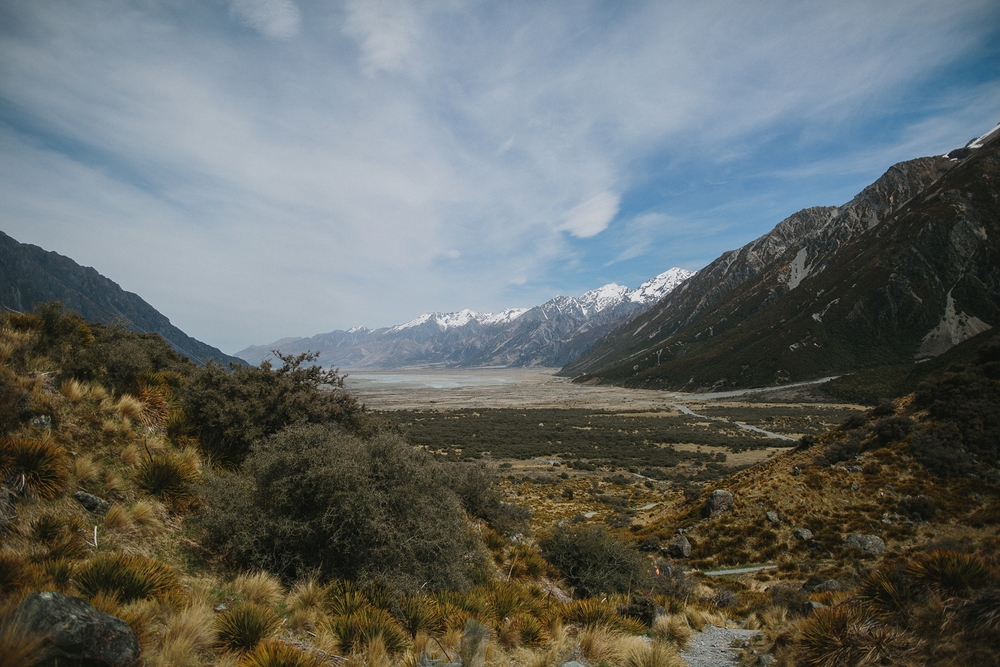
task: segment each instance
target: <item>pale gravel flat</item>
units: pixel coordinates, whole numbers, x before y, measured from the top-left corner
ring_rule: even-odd
[[[712,626],[704,631],[693,634],[689,641],[685,650],[679,653],[690,667],[733,667],[737,665],[737,659],[740,652],[740,648],[732,648],[735,641],[745,642],[760,633],[756,630],[732,629]]]

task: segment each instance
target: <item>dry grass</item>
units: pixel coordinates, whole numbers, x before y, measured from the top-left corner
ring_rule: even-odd
[[[104,529],[118,533],[127,533],[131,532],[136,528],[131,515],[127,508],[119,503],[114,503],[109,509],[104,518]]]
[[[163,632],[157,658],[149,663],[154,666],[186,667],[201,664],[200,656],[205,655],[214,644],[215,636],[212,630],[213,613],[210,607],[193,605],[171,613],[166,619],[166,626]]]
[[[167,514],[163,505],[157,502],[148,500],[140,500],[135,503],[129,511],[133,524],[143,532],[149,534],[156,534],[161,533],[164,529],[163,517]]]
[[[44,637],[30,632],[19,623],[14,613],[14,603],[9,599],[0,611],[0,667],[33,667],[40,664],[45,657],[45,653],[43,643]]]
[[[100,468],[89,454],[84,454],[74,458],[70,464],[69,469],[70,473],[78,485],[85,488],[96,479],[100,476]]]
[[[625,667],[687,667],[687,663],[679,656],[674,648],[657,642],[649,643],[642,637],[632,637],[622,640],[624,657],[621,664]]]
[[[285,592],[279,580],[269,573],[262,571],[240,574],[232,581],[232,587],[235,593],[241,596],[245,601],[255,604],[268,607],[275,607],[285,599]]]
[[[622,636],[620,632],[607,625],[591,625],[582,630],[578,635],[580,649],[587,662],[594,665],[605,663],[612,665],[620,665],[624,657],[624,647],[621,642]]]
[[[652,628],[652,634],[653,638],[659,641],[669,643],[679,648],[684,648],[692,635],[692,630],[685,617],[671,614],[665,614],[657,618],[654,622]]]

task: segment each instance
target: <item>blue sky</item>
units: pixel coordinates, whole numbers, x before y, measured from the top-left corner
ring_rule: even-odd
[[[612,281],[633,287],[674,265],[693,270],[760,235],[803,206],[842,204],[898,160],[946,152],[991,129],[1000,119],[1000,5],[993,0],[830,2],[558,2],[226,0],[0,0],[0,230],[93,267],[149,302],[185,331],[230,353],[252,344],[362,325],[376,327],[405,322],[426,311],[481,310],[536,305],[558,294],[578,294]]]

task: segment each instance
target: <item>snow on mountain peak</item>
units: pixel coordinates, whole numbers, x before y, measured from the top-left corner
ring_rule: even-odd
[[[579,297],[556,297],[551,301],[559,301],[563,306],[578,307],[589,317],[626,302],[647,305],[659,300],[694,273],[678,268],[672,268],[641,285],[636,291],[613,282],[586,292]],[[428,312],[406,323],[391,328],[388,332],[397,332],[407,329],[417,327],[432,321],[442,330],[465,326],[472,322],[488,326],[506,324],[516,319],[530,309],[524,308],[510,308],[497,313],[481,313],[467,309],[450,313]]]
[[[432,320],[442,330],[464,326],[472,322],[486,325],[503,324],[515,319],[529,309],[523,308],[512,308],[496,313],[481,313],[467,309],[450,313],[426,313],[404,324],[393,327],[389,331],[395,332],[419,326]]]
[[[638,289],[631,293],[630,300],[637,303],[648,304],[655,302],[661,299],[695,273],[681,268],[674,267],[642,284]]]

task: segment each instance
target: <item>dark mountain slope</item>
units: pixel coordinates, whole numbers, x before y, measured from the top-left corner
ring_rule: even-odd
[[[725,254],[640,317],[623,326],[563,371],[586,380],[678,389],[762,386],[931,357],[1000,321],[1000,287],[997,239],[1000,165],[996,140],[957,163],[945,158],[926,158],[898,164],[843,208],[806,209],[779,224],[771,233],[735,252]]]
[[[224,363],[245,363],[187,335],[136,294],[124,291],[119,285],[89,267],[82,267],[71,259],[29,244],[22,244],[0,231],[0,308],[27,313],[39,304],[57,300],[86,319],[106,324],[120,323],[137,332],[154,332],[162,336],[173,349],[198,363],[204,363],[211,359]]]

